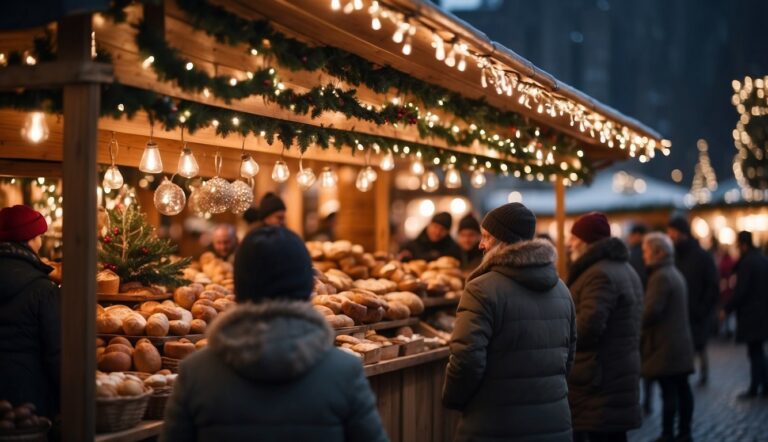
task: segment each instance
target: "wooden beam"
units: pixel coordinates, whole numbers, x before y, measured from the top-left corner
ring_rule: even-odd
[[[57,61],[42,63],[32,66],[11,66],[0,69],[0,90],[12,90],[20,88],[30,89],[57,88],[67,84],[86,83],[110,83],[114,81],[112,65],[88,60],[83,62],[67,61]]]
[[[0,159],[0,176],[19,177],[35,177],[58,178],[62,177],[62,166],[60,162],[50,161],[18,160],[8,160]]]
[[[93,441],[95,433],[95,354],[93,350],[95,334],[95,318],[93,313],[96,300],[96,189],[97,185],[96,160],[96,145],[100,98],[100,87],[97,83],[68,85],[64,87],[64,114],[63,191],[64,204],[63,223],[64,260],[61,304],[62,322],[61,382],[62,436],[64,441]],[[91,14],[64,17],[59,24],[59,56],[62,61],[76,63],[90,61],[91,25]]]
[[[389,251],[390,235],[390,208],[391,204],[390,200],[392,173],[390,172],[378,171],[378,177],[374,187],[375,209],[375,251]]]
[[[558,259],[557,260],[557,268],[561,278],[565,279],[567,272],[567,254],[565,242],[565,219],[566,215],[565,208],[565,186],[562,179],[557,179],[555,182],[556,212],[557,234],[556,242]]]

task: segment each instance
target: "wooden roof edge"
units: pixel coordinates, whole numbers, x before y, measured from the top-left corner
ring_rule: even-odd
[[[391,0],[401,8],[408,9],[413,15],[421,15],[444,28],[469,44],[494,57],[499,61],[522,74],[527,76],[539,83],[551,91],[604,116],[608,119],[627,127],[644,136],[660,141],[664,138],[659,132],[632,117],[625,115],[612,107],[601,102],[581,91],[559,80],[544,70],[537,67],[533,63],[500,43],[493,41],[484,33],[465,21],[428,0]]]

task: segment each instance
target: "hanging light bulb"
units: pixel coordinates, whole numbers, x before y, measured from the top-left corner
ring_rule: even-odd
[[[380,167],[382,171],[389,171],[393,170],[395,166],[395,162],[394,157],[391,151],[387,151],[387,153],[382,157],[379,168]]]
[[[486,177],[483,168],[473,171],[471,176],[470,183],[474,188],[478,189],[483,187],[486,183]]]
[[[153,174],[162,172],[163,168],[162,162],[158,146],[151,138],[146,144],[140,163],[139,170],[143,172]]]
[[[296,177],[297,182],[302,190],[307,190],[312,187],[316,180],[316,177],[314,173],[311,168],[303,168],[301,157],[299,165],[300,170]]]
[[[30,143],[37,144],[46,140],[49,135],[49,129],[43,112],[31,112],[26,117],[24,125],[21,130],[22,137]]]
[[[341,1],[339,0],[332,0],[331,3],[331,9],[335,11],[337,11],[341,9]]]
[[[357,189],[362,192],[366,192],[372,189],[373,183],[374,182],[370,180],[370,176],[367,171],[367,168],[362,168],[359,172],[357,176],[356,182],[355,184]]]
[[[402,53],[405,55],[410,55],[412,51],[412,38],[409,34],[405,39],[405,43],[402,48]]]
[[[190,148],[188,148],[185,144],[179,158],[177,174],[186,178],[192,178],[198,175],[199,171],[199,167],[197,162]]]
[[[462,184],[461,179],[461,174],[453,165],[449,165],[446,171],[445,180],[445,186],[450,189],[460,188]]]
[[[439,177],[435,172],[430,170],[425,173],[422,179],[421,189],[426,192],[432,192],[436,191],[439,187]]]
[[[372,29],[375,30],[380,30],[382,26],[381,22],[378,16],[373,16],[371,23]]]
[[[373,167],[371,166],[367,166],[363,169],[366,173],[368,178],[372,183],[376,181],[378,177],[377,173]]]
[[[445,53],[444,42],[442,38],[438,35],[434,33],[432,47],[435,48],[435,56],[438,61],[443,61],[445,58]]]
[[[457,50],[456,44],[453,44],[450,51],[445,59],[445,64],[450,67],[454,67],[456,64],[456,48]]]
[[[118,168],[114,164],[107,169],[104,175],[102,186],[105,189],[116,190],[123,186],[124,180],[122,175]]]
[[[321,172],[320,177],[320,187],[327,189],[336,187],[338,181],[338,177],[333,169],[329,167],[324,167]]]
[[[416,175],[420,175],[424,174],[425,170],[423,163],[419,160],[416,160],[412,162],[411,167],[410,169],[412,174]]]
[[[250,154],[242,154],[241,159],[240,173],[241,177],[246,178],[251,178],[255,177],[258,173],[260,169],[259,164],[254,160]]]
[[[275,182],[282,183],[288,180],[290,176],[290,171],[286,163],[282,160],[277,160],[273,168],[271,177]]]
[[[460,58],[460,60],[457,66],[457,69],[462,72],[465,71],[467,65],[465,56],[463,53]]]

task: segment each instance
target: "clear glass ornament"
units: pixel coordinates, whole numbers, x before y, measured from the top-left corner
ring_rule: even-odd
[[[445,186],[450,189],[460,188],[462,184],[461,175],[459,171],[452,165],[449,165],[446,171],[445,178]]]
[[[243,154],[241,157],[240,176],[247,179],[255,177],[258,173],[260,169],[259,164],[254,160],[250,154]]]
[[[164,178],[164,181],[156,188],[154,195],[154,204],[156,209],[162,214],[168,216],[173,216],[178,214],[184,209],[186,202],[186,196],[182,188],[172,182],[168,178]]]
[[[234,200],[234,192],[231,184],[225,179],[219,177],[215,177],[204,182],[199,190],[199,205],[202,210],[209,213],[214,214],[222,213],[229,210]]]
[[[298,174],[297,173],[296,179],[299,185],[302,190],[307,190],[312,187],[316,180],[316,177],[314,173],[311,168],[302,168]]]
[[[422,178],[421,189],[426,192],[432,192],[436,191],[439,187],[439,178],[437,174],[433,171],[427,171]]]
[[[252,187],[243,181],[239,180],[235,180],[231,184],[233,195],[233,200],[230,209],[231,212],[235,214],[241,214],[251,206],[254,198]]]
[[[412,162],[411,167],[410,169],[412,174],[417,175],[423,175],[425,172],[425,168],[423,164],[420,160],[417,160]]]
[[[290,171],[286,163],[281,160],[277,160],[273,168],[271,177],[275,182],[282,183],[288,180],[290,176]]]
[[[154,174],[162,172],[163,168],[162,161],[158,147],[158,146],[151,138],[147,143],[143,152],[139,167],[139,170],[146,173]]]
[[[122,175],[117,166],[113,165],[106,170],[103,178],[102,187],[105,189],[116,190],[123,186],[124,180]]]
[[[362,192],[366,192],[371,190],[373,186],[373,181],[370,180],[370,176],[366,169],[367,168],[362,168],[359,172],[357,176],[356,182],[355,184],[357,189]]]
[[[49,135],[49,128],[46,121],[45,114],[42,112],[31,112],[26,117],[24,125],[21,130],[21,134],[24,139],[33,144],[37,144],[46,140]]]
[[[328,167],[324,167],[321,172],[320,177],[320,187],[328,189],[336,187],[338,182],[338,177],[336,173],[332,168]]]
[[[379,168],[380,167],[382,171],[389,171],[393,170],[395,166],[395,162],[394,157],[391,151],[389,151],[382,157]]]
[[[192,178],[198,175],[199,171],[199,166],[191,149],[185,145],[181,152],[178,164],[177,174],[183,177],[188,178]]]

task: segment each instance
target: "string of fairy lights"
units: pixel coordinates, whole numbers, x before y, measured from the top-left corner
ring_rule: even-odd
[[[747,201],[763,201],[768,200],[768,76],[761,78],[754,78],[747,76],[743,81],[733,80],[732,85],[733,90],[732,103],[740,115],[733,133],[734,144],[737,150],[733,163],[733,171],[741,191],[742,198]]]
[[[638,157],[642,163],[654,158],[657,147],[667,156],[672,143],[664,139],[659,146],[656,140],[640,134],[626,126],[622,126],[587,108],[582,104],[574,102],[545,89],[532,81],[525,81],[520,73],[516,72],[491,56],[471,49],[468,44],[455,35],[446,37],[448,31],[435,29],[416,16],[401,12],[376,0],[368,2],[364,0],[350,0],[344,3],[340,0],[330,0],[330,6],[332,10],[350,14],[357,12],[367,12],[373,30],[380,31],[384,29],[383,22],[389,23],[392,30],[392,41],[401,45],[401,52],[408,57],[412,52],[414,36],[420,31],[430,34],[435,58],[450,67],[462,72],[466,71],[469,61],[475,62],[480,72],[479,82],[483,88],[493,87],[498,95],[503,95],[513,99],[516,93],[519,104],[540,114],[555,117],[567,115],[571,126],[577,127],[580,132],[587,133],[593,138],[609,148],[627,149],[631,157]]]

